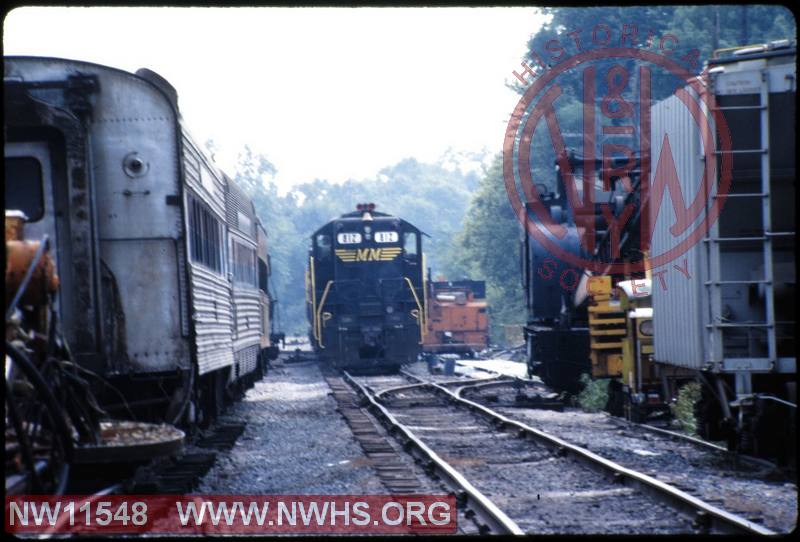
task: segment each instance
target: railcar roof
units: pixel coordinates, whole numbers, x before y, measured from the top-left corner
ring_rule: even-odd
[[[171,83],[162,76],[156,72],[147,68],[143,68],[156,76],[169,86],[171,90],[175,92],[175,100],[170,96],[167,91],[152,80],[137,73],[130,72],[126,70],[106,65],[83,60],[69,58],[49,56],[19,55],[3,55],[4,62],[18,60],[29,62],[34,61],[43,61],[76,64],[103,71],[113,72],[134,78],[144,82],[164,95],[176,111],[176,115],[179,116],[177,104],[177,91]]]

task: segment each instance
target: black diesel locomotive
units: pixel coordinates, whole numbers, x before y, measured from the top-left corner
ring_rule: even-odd
[[[391,215],[375,211],[375,204],[359,204],[356,211],[342,215],[319,228],[312,236],[306,279],[307,307],[311,343],[322,361],[334,367],[370,370],[392,370],[418,357],[425,328],[425,268],[422,250],[422,232],[407,221]]]

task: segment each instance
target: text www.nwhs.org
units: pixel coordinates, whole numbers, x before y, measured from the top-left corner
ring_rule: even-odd
[[[455,497],[426,495],[402,496],[363,495],[359,496],[170,496],[110,496],[101,498],[30,496],[6,497],[6,530],[13,533],[70,532],[102,532],[106,533],[145,532],[271,532],[385,533],[456,532]]]

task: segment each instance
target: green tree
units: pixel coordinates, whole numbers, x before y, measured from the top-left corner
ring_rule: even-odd
[[[452,266],[471,278],[487,280],[487,299],[490,309],[491,336],[494,342],[502,342],[504,338],[503,325],[523,324],[526,318],[519,266],[520,237],[522,229],[510,205],[504,183],[502,156],[497,155],[486,173],[481,179],[467,214],[468,218],[462,232],[458,235],[456,244],[458,248],[453,256]]]

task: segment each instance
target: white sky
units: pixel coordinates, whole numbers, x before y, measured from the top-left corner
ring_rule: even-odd
[[[30,7],[13,10],[4,21],[3,47],[5,55],[45,55],[85,60],[128,70],[149,67],[168,79],[178,91],[182,113],[198,143],[212,137],[221,149],[216,161],[225,169],[232,169],[232,160],[245,144],[266,155],[278,167],[277,181],[282,188],[319,177],[335,181],[372,176],[381,168],[411,155],[421,160],[436,160],[449,146],[458,151],[501,149],[506,121],[519,97],[504,86],[522,59],[529,36],[546,20],[533,8],[61,8]]]

